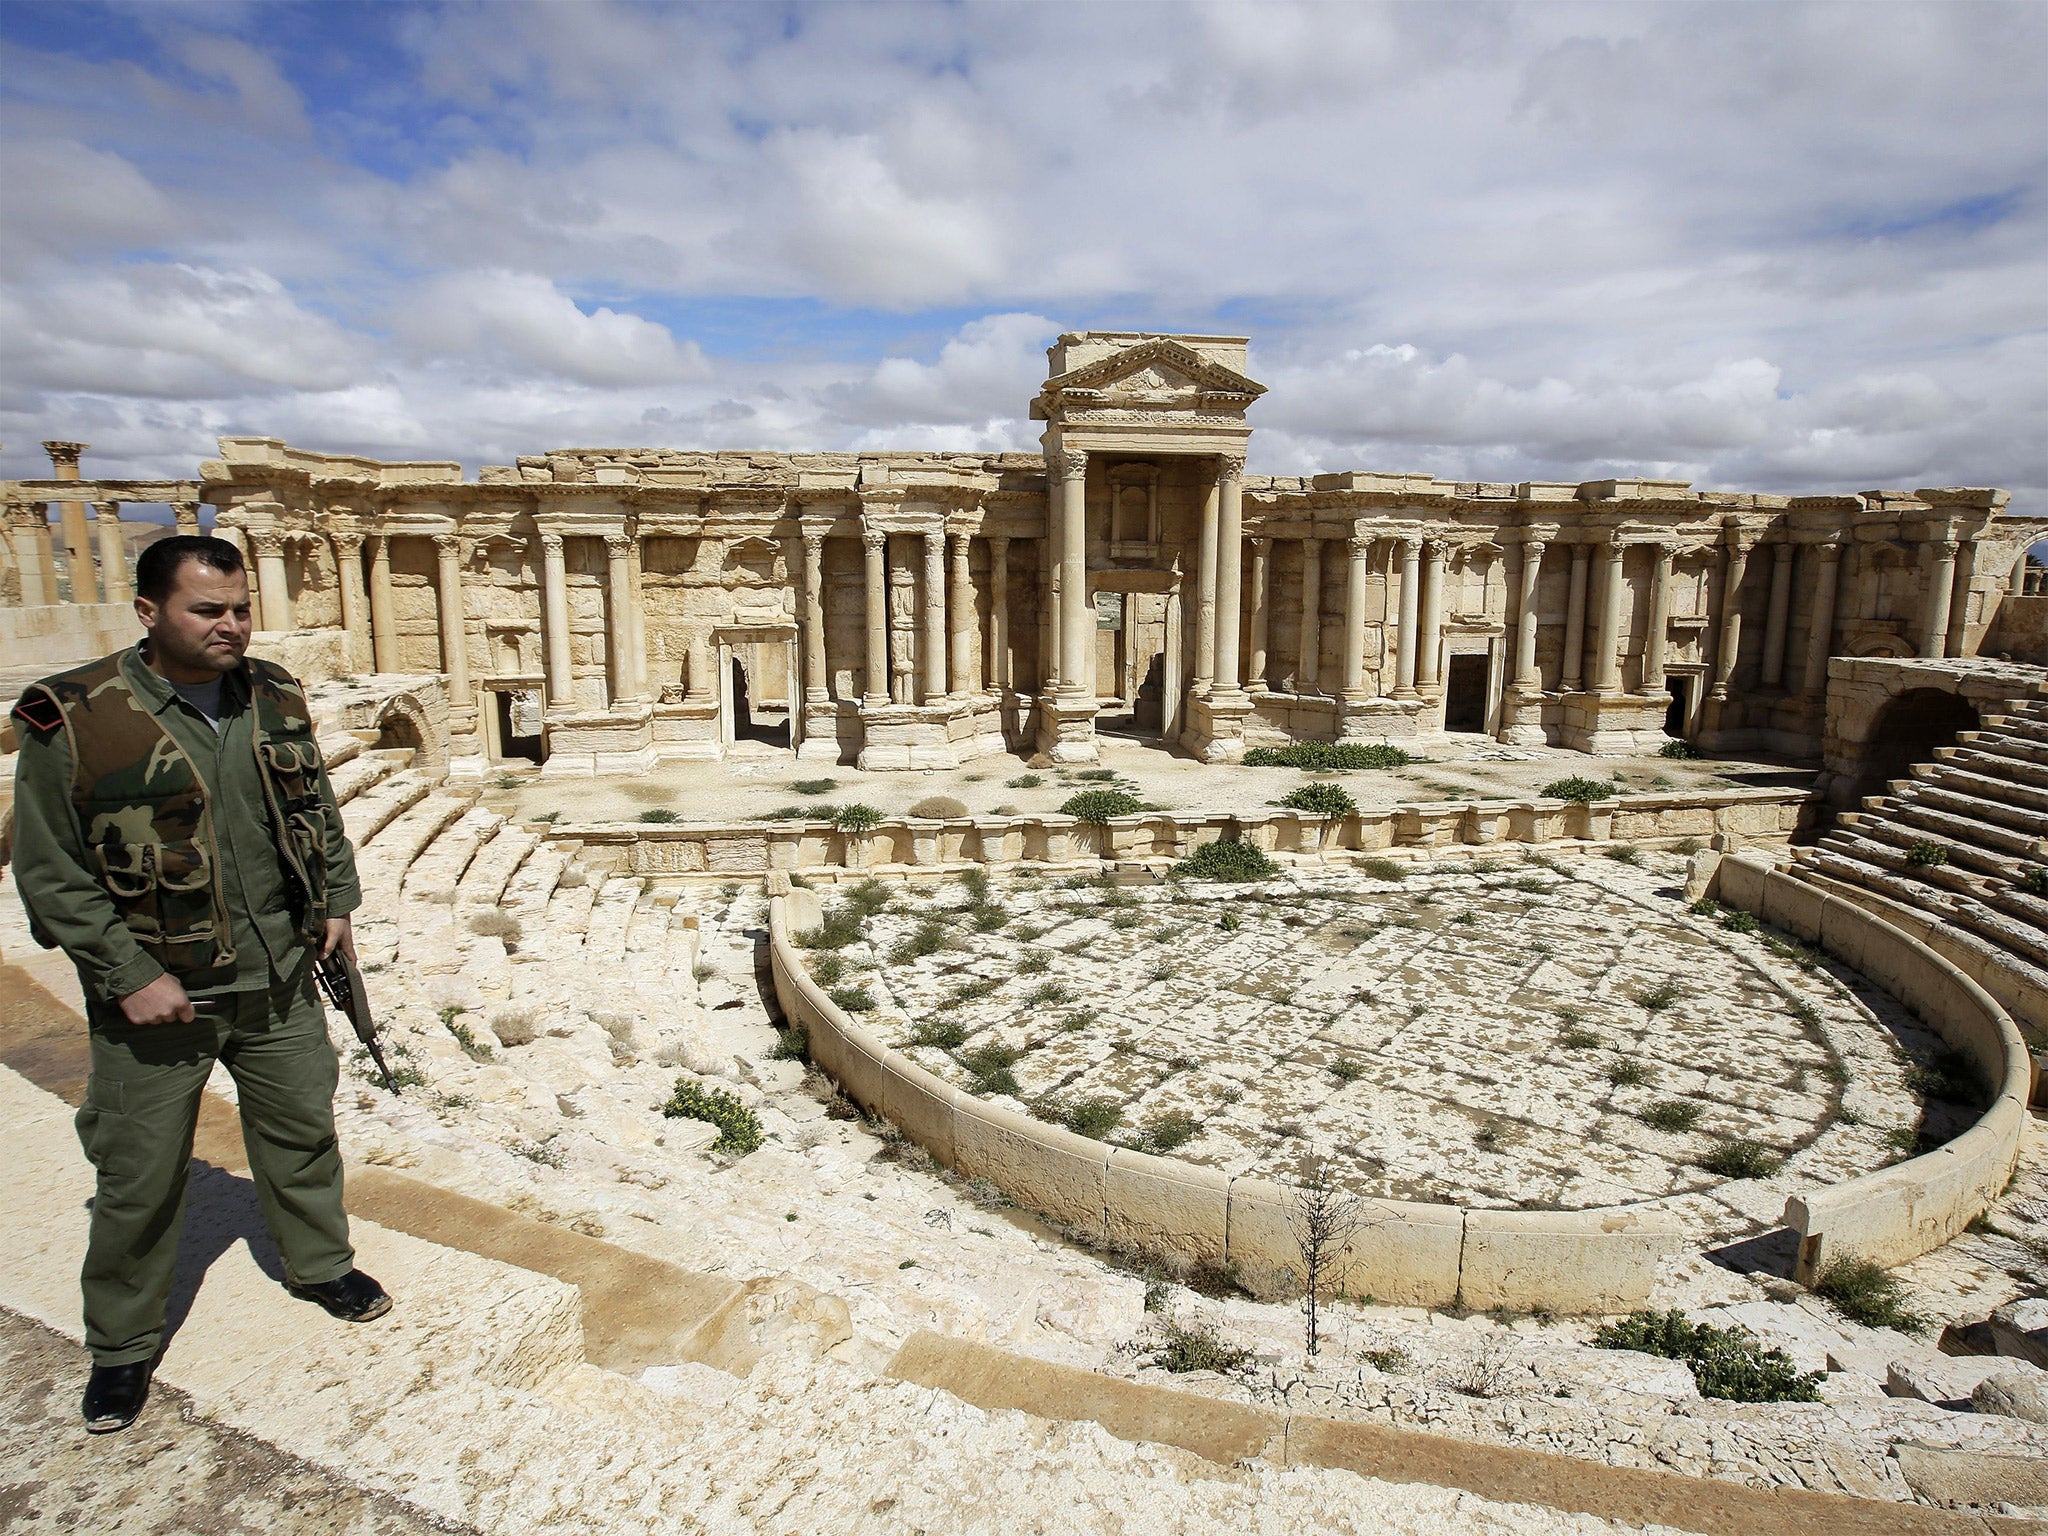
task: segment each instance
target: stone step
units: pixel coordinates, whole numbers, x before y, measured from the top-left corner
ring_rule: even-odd
[[[1967,770],[1946,760],[1912,765],[1912,780],[1984,800],[1995,801],[2041,812],[2048,812],[2048,788]]]
[[[2048,766],[2028,760],[1969,746],[1937,747],[1933,755],[1936,761],[1990,777],[2048,789]]]
[[[544,914],[562,872],[574,859],[575,846],[542,841],[528,856],[508,882],[500,899],[500,905],[523,919]]]
[[[320,729],[316,736],[316,744],[322,753],[323,763],[330,775],[337,769],[355,760],[363,751],[365,745],[360,738],[346,731]]]
[[[642,879],[635,876],[605,880],[597,895],[584,936],[585,964],[599,967],[623,965],[627,933],[642,897]]]
[[[1960,845],[2021,860],[2038,860],[2048,853],[2040,837],[1941,807],[1925,796],[1911,795],[1899,798],[1888,808],[1884,819],[1951,840]]]
[[[499,813],[474,805],[432,840],[405,872],[400,889],[408,900],[452,907],[458,884],[480,848],[496,834],[504,819]]]
[[[1895,781],[1896,796],[1899,802],[1917,804],[1989,826],[2026,835],[2037,842],[2048,837],[2048,809],[2036,809],[1918,779]]]
[[[358,797],[400,770],[397,764],[381,753],[357,754],[330,773],[330,780],[338,804],[345,807]]]
[[[538,924],[529,924],[529,938],[522,942],[522,952],[554,960],[567,953],[580,952],[599,890],[594,884],[584,883],[572,886],[558,886],[547,900],[544,916]]]
[[[2048,766],[2048,745],[2016,735],[1992,730],[1960,731],[1956,737],[1956,745],[2017,761]]]
[[[389,823],[358,862],[366,899],[374,892],[383,901],[396,897],[406,872],[434,838],[471,808],[480,791],[436,789]]]
[[[369,847],[390,823],[426,797],[433,790],[433,781],[423,774],[407,769],[398,772],[371,787],[343,807],[344,829],[357,851],[359,862]]]
[[[1998,957],[1998,963],[2038,977],[2034,984],[2048,989],[2048,970],[2036,956],[2039,945],[2030,938],[2028,929],[2011,926],[2001,914],[1983,910],[1980,928],[1964,921],[1973,904],[1961,894],[1933,890],[1856,859],[1846,859],[1819,847],[1796,850],[1792,874],[1824,890],[1847,884],[1858,886],[1920,911],[1948,920],[1965,949]]]
[[[1863,837],[1895,846],[1901,854],[1913,844],[1929,844],[1947,854],[1946,865],[1915,865],[1938,875],[1944,871],[1965,871],[2014,883],[2025,876],[2026,861],[1978,846],[1965,834],[1907,823],[1888,814],[1875,816],[1850,812],[1837,820],[1840,826],[1852,828]]]
[[[1971,931],[2037,966],[2048,967],[2048,931],[1997,910],[1989,884],[1946,869],[1908,865],[1892,847],[1832,831],[1802,856],[1816,868],[1836,878],[1858,884]]]
[[[493,838],[477,853],[456,887],[456,903],[459,908],[494,907],[499,905],[508,885],[541,840],[510,821],[497,828]]]

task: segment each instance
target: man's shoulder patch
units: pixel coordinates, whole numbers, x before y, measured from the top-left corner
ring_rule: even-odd
[[[32,730],[43,732],[54,731],[63,725],[63,712],[53,696],[39,684],[24,692],[11,711],[11,717]]]

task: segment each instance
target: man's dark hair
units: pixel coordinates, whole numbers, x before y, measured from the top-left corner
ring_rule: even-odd
[[[173,535],[155,541],[143,549],[137,561],[135,579],[136,594],[154,603],[162,604],[175,588],[179,571],[187,561],[193,561],[224,574],[234,574],[246,569],[241,553],[233,544],[217,537],[192,535]]]

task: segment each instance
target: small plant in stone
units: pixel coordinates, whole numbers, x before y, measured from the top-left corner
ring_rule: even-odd
[[[682,819],[679,813],[671,808],[661,807],[641,812],[638,818],[641,823],[660,824],[676,823]]]
[[[1130,1134],[1124,1143],[1135,1150],[1162,1155],[1169,1153],[1197,1138],[1202,1132],[1201,1123],[1186,1111],[1170,1111],[1146,1123],[1144,1127]]]
[[[876,1001],[867,985],[837,987],[828,994],[833,1003],[844,1012],[853,1013],[872,1011],[876,1006]]]
[[[1405,881],[1410,873],[1408,866],[1390,858],[1374,857],[1362,860],[1358,866],[1359,872],[1370,879],[1385,881]]]
[[[1175,879],[1196,879],[1228,883],[1254,882],[1270,878],[1279,870],[1261,850],[1248,843],[1216,841],[1204,844],[1174,865],[1172,874]]]
[[[1683,995],[1682,988],[1675,980],[1667,979],[1650,988],[1643,989],[1636,994],[1635,1001],[1647,1011],[1655,1013],[1667,1010]]]
[[[1023,1054],[1019,1048],[1000,1042],[989,1042],[957,1054],[956,1059],[969,1074],[971,1091],[979,1095],[1001,1094],[1015,1097],[1020,1091],[1020,1086],[1012,1070]]]
[[[803,1030],[796,1028],[778,1030],[776,1040],[769,1053],[770,1060],[804,1061],[808,1059],[808,1037]]]
[[[838,780],[828,777],[792,781],[788,786],[791,791],[798,794],[812,797],[821,796],[829,793],[838,787]]]
[[[1077,1134],[1096,1140],[1102,1140],[1123,1121],[1123,1109],[1114,1100],[1104,1097],[1091,1097],[1069,1102],[1062,1106],[1057,1116],[1060,1122]]]
[[[1779,1170],[1784,1160],[1780,1155],[1760,1142],[1747,1138],[1722,1140],[1696,1160],[1702,1169],[1721,1177],[1733,1180],[1769,1178]]]
[[[687,1078],[678,1077],[670,1098],[660,1108],[667,1118],[690,1118],[714,1125],[720,1132],[712,1150],[744,1157],[762,1144],[763,1134],[758,1116],[733,1094],[721,1089],[705,1087]]]
[[[937,953],[947,946],[946,922],[936,917],[922,919],[914,931],[896,944],[891,950],[889,957],[892,962],[901,964]]]
[[[821,985],[829,987],[839,982],[846,972],[846,962],[839,954],[829,951],[812,957],[808,965],[813,979]]]
[[[1665,743],[1659,750],[1659,756],[1668,759],[1683,760],[1698,759],[1701,755],[1699,751],[1690,741],[1682,739],[1673,739]]]
[[[1688,909],[1694,916],[1709,917],[1719,916],[1721,910],[1718,903],[1710,898],[1703,897],[1690,904]]]
[[[1745,934],[1754,933],[1759,930],[1760,924],[1755,914],[1745,911],[1729,911],[1721,914],[1718,920],[1721,928],[1732,933]]]
[[[1649,1105],[1638,1112],[1638,1118],[1651,1129],[1670,1134],[1684,1134],[1694,1129],[1703,1115],[1703,1107],[1694,1102],[1685,1100],[1662,1100]]]
[[[952,1006],[983,1000],[1001,989],[1002,981],[998,978],[983,977],[956,984],[946,995],[945,1004]]]
[[[719,973],[715,964],[707,960],[699,960],[692,966],[692,976],[697,982],[702,983],[710,980]]]
[[[1328,820],[1333,820],[1356,813],[1357,804],[1353,796],[1340,785],[1326,781],[1304,784],[1291,791],[1278,802],[1282,806]]]
[[[1041,951],[1030,951],[1019,957],[1016,963],[1016,972],[1019,976],[1042,974],[1051,967],[1051,957]]]
[[[1019,1000],[1023,1008],[1036,1008],[1047,1007],[1071,1000],[1073,994],[1065,984],[1055,981],[1039,984]]]
[[[507,1151],[526,1160],[559,1171],[567,1165],[564,1154],[549,1142],[522,1138],[507,1143]]]
[[[1199,1321],[1185,1322],[1165,1317],[1156,1324],[1153,1351],[1145,1363],[1179,1374],[1210,1372],[1227,1375],[1241,1371],[1252,1362],[1252,1350],[1224,1345],[1211,1324]]]
[[[1597,1049],[1605,1043],[1602,1036],[1578,1023],[1568,1023],[1560,1033],[1559,1042],[1561,1047],[1574,1050]]]
[[[1907,1306],[1901,1283],[1871,1260],[1851,1256],[1829,1262],[1814,1284],[1814,1292],[1844,1317],[1868,1327],[1886,1327],[1913,1335],[1925,1330],[1926,1320]]]
[[[939,1018],[928,1018],[917,1021],[907,1038],[908,1044],[952,1051],[964,1044],[967,1037],[966,1028],[956,1020]]]
[[[1312,1157],[1298,1185],[1286,1219],[1300,1260],[1307,1356],[1314,1358],[1319,1352],[1319,1310],[1323,1296],[1341,1287],[1349,1272],[1349,1245],[1366,1223],[1367,1208],[1361,1199],[1340,1187],[1329,1157]]]
[[[1613,861],[1635,867],[1640,867],[1642,863],[1642,851],[1633,844],[1610,844],[1603,849],[1604,855]]]
[[[2048,867],[2036,867],[2029,870],[2017,883],[2017,888],[2024,894],[2037,897],[2048,897]]]
[[[1611,798],[1615,792],[1612,783],[1576,775],[1553,781],[1542,788],[1541,795],[1545,798],[1558,799],[1580,803],[1590,803]]]
[[[1818,1385],[1826,1372],[1799,1373],[1783,1350],[1764,1346],[1751,1332],[1739,1326],[1725,1328],[1692,1323],[1681,1309],[1667,1312],[1639,1311],[1622,1320],[1600,1326],[1592,1341],[1597,1348],[1634,1351],[1686,1362],[1702,1397],[1737,1402],[1819,1402]]]
[[[1905,855],[1907,864],[1918,867],[1942,867],[1949,863],[1948,849],[1940,844],[1925,839],[1912,841],[1907,847]]]
[[[1349,1083],[1367,1075],[1368,1068],[1362,1063],[1347,1057],[1341,1057],[1330,1064],[1328,1071],[1341,1083]]]
[[[857,833],[871,830],[879,825],[883,819],[882,813],[874,807],[859,803],[852,803],[836,807],[832,814],[832,823],[839,831]]]
[[[1640,1086],[1651,1082],[1653,1075],[1651,1068],[1645,1063],[1628,1059],[1621,1059],[1610,1064],[1606,1076],[1611,1085],[1618,1087]]]

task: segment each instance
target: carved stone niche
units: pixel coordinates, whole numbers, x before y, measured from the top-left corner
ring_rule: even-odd
[[[787,561],[778,541],[759,535],[735,539],[725,548],[720,577],[721,583],[731,595],[736,616],[744,623],[772,622],[789,615]]]
[[[1135,462],[1113,465],[1108,472],[1109,508],[1108,527],[1110,559],[1156,564],[1159,556],[1160,524],[1158,488],[1159,470],[1156,464]]]

